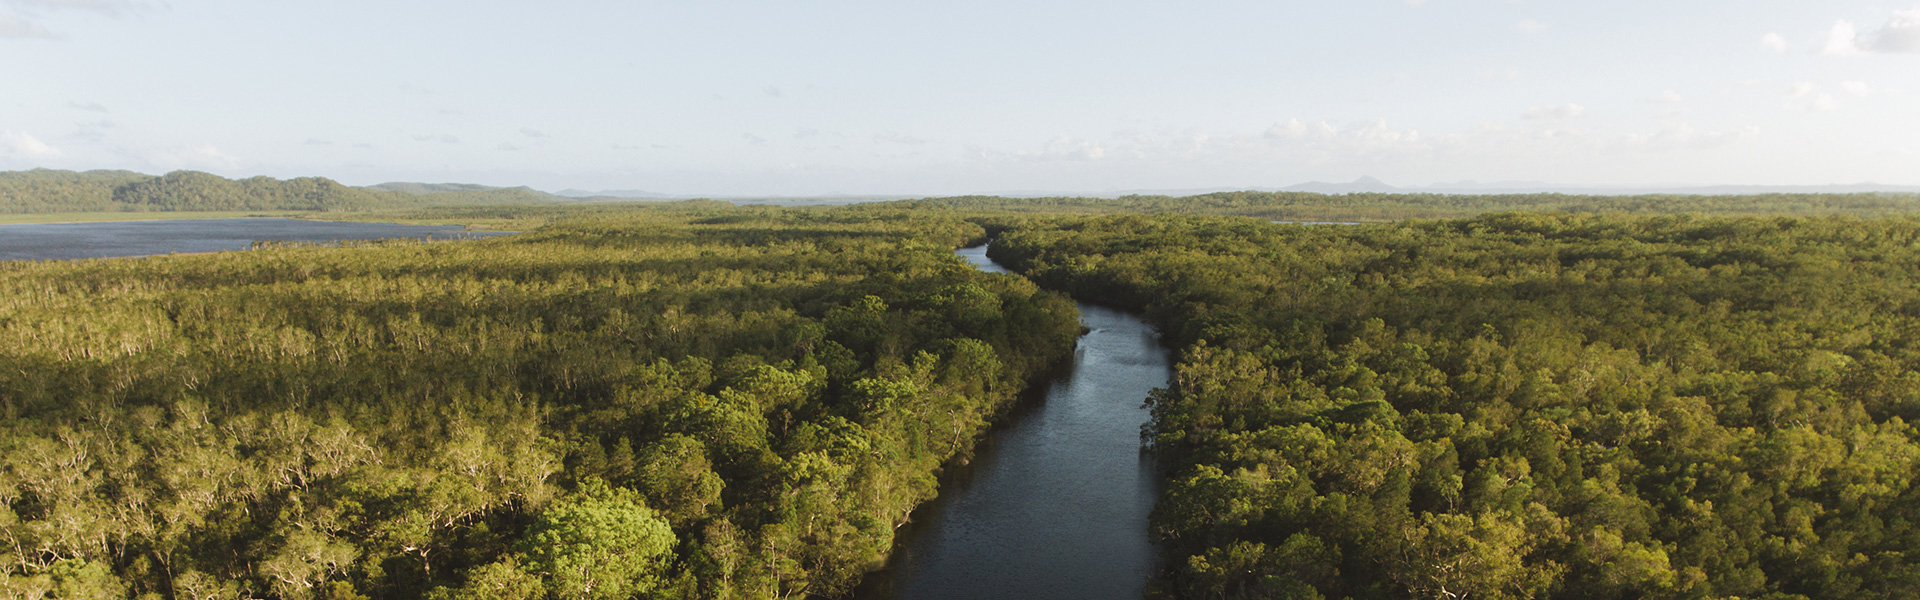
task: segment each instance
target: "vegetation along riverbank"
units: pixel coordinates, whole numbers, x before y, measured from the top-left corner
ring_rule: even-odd
[[[1016,277],[978,273],[950,252],[985,232],[964,220],[887,211],[782,211],[694,206],[567,222],[509,239],[435,244],[397,243],[102,261],[0,262],[0,550],[5,587],[22,597],[325,598],[490,598],[765,597],[839,593],[884,559],[900,519],[934,492],[934,468],[969,449],[974,438],[1032,378],[1066,355],[1079,330],[1072,303]]]
[[[841,595],[886,558],[896,527],[1023,388],[1070,353],[1080,328],[1069,295],[1146,314],[1178,351],[1175,380],[1148,400],[1154,417],[1143,439],[1174,465],[1150,525],[1167,558],[1148,595],[1173,598],[1900,598],[1918,589],[1920,388],[1920,220],[1897,213],[1900,196],[1842,210],[1845,199],[1648,198],[1641,213],[1509,212],[1342,227],[1274,224],[1269,209],[1136,198],[1096,209],[973,198],[814,208],[735,207],[721,202],[409,208],[329,217],[483,224],[524,235],[440,244],[394,242],[136,259],[0,263],[0,565],[9,591],[25,597],[300,598],[743,598]],[[995,235],[991,255],[1028,278],[977,273],[950,252]]]
[[[1912,218],[1737,218],[1508,214],[1469,219],[1352,227],[1279,225],[1221,218],[1128,215],[1064,220],[1002,234],[993,256],[1049,287],[1146,311],[1182,350],[1174,383],[1151,400],[1155,418],[1146,439],[1179,465],[1155,511],[1153,529],[1171,554],[1160,595],[1192,598],[1908,598],[1920,591],[1920,492],[1912,485],[1920,459],[1920,351],[1920,222]]]

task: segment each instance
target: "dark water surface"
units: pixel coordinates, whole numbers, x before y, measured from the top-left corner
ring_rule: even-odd
[[[1164,386],[1170,377],[1169,358],[1153,329],[1141,319],[1124,312],[1081,303],[1082,321],[1091,331],[1080,338],[1070,370],[1053,383],[1042,400],[1013,415],[982,442],[972,463],[943,478],[941,496],[916,512],[886,570],[869,575],[858,595],[862,600],[1011,599],[1081,599],[1122,600],[1139,597],[1157,562],[1157,550],[1147,539],[1147,518],[1159,491],[1155,463],[1140,450],[1140,427],[1149,417],[1142,404],[1151,389]],[[986,258],[984,246],[958,252],[985,271],[1005,272]]]
[[[240,218],[232,219],[204,219],[0,225],[0,260],[101,258],[246,249],[254,241],[327,242],[349,240],[407,238],[440,240],[505,235],[512,232],[467,232],[462,227],[316,221],[276,218]]]

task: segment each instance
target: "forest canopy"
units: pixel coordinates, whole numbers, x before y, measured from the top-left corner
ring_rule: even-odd
[[[1920,430],[1920,219],[1732,218],[1501,214],[1472,219],[1363,226],[1279,225],[1243,219],[1130,215],[1037,222],[1004,234],[989,253],[1051,288],[1148,312],[1181,351],[1175,382],[1153,398],[1148,441],[1176,465],[1153,518],[1153,532],[1167,547],[1170,571],[1159,592],[1182,598],[1910,598],[1920,591],[1920,488]]]
[[[455,243],[392,242],[139,259],[0,263],[0,584],[21,597],[300,598],[745,598],[843,595],[891,550],[894,530],[1025,386],[1071,352],[1080,325],[1067,296],[1144,312],[1179,353],[1175,379],[1153,395],[1143,441],[1170,465],[1150,529],[1168,558],[1151,595],[1169,598],[1901,599],[1920,591],[1920,429],[1920,224],[1898,196],[1600,198],[1613,214],[1573,213],[1573,197],[1384,200],[1378,216],[1409,207],[1476,214],[1519,201],[1549,211],[1348,226],[1284,224],[1276,211],[1335,210],[1364,198],[1224,194],[1188,199],[928,200],[834,208],[744,208],[707,200],[654,206],[451,206],[347,216],[486,223],[529,234]],[[1027,277],[980,274],[950,251],[995,236],[989,255]],[[181,174],[182,185],[247,187]],[[168,184],[141,192],[165,204]]]
[[[974,223],[889,209],[822,211],[747,209],[695,203],[566,221],[506,239],[436,243],[404,242],[111,260],[0,262],[0,551],[0,586],[10,597],[103,598],[756,598],[839,594],[882,561],[908,511],[934,494],[938,466],[970,452],[975,438],[1036,377],[1069,353],[1079,329],[1073,303],[1018,277],[979,273],[951,251],[986,234]]]

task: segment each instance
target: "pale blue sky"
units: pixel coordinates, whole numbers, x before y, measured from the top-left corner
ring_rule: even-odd
[[[1570,184],[1920,184],[1920,1],[1775,0],[1562,2],[1499,0],[1190,1],[626,2],[65,0],[0,0],[0,168],[200,169],[230,176],[329,176],[355,185],[404,180],[701,194],[940,194],[1032,190],[1077,191],[1271,186],[1372,175],[1403,186],[1455,181],[1539,180]]]

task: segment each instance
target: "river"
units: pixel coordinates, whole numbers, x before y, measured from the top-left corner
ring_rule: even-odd
[[[1140,428],[1150,415],[1141,405],[1151,390],[1165,385],[1171,374],[1168,354],[1150,325],[1129,313],[1082,303],[1078,306],[1088,332],[1080,338],[1070,369],[1050,384],[1042,398],[1024,406],[982,440],[970,465],[952,467],[942,480],[940,496],[915,512],[886,570],[870,574],[857,595],[861,600],[1015,599],[1060,600],[1077,599],[1120,600],[1139,597],[1158,563],[1157,548],[1148,540],[1148,516],[1158,495],[1158,474],[1152,459],[1141,451]],[[957,252],[986,272],[1007,272],[986,258],[983,246]]]
[[[101,258],[246,249],[254,241],[328,242],[350,240],[405,238],[441,240],[502,235],[512,232],[470,232],[459,226],[429,226],[376,223],[315,221],[280,218],[237,218],[0,225],[0,260]]]

